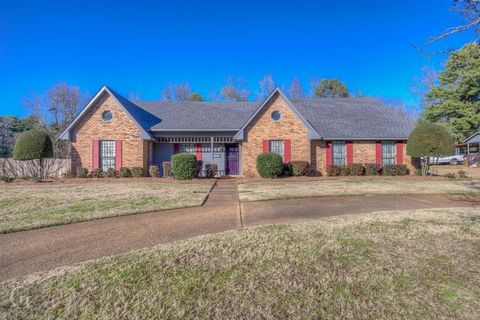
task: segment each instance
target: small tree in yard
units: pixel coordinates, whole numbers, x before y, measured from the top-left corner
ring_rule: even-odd
[[[454,151],[454,142],[453,138],[447,130],[443,127],[441,125],[429,123],[420,123],[411,134],[408,140],[407,147],[407,154],[413,157],[421,158],[421,163],[422,175],[426,176],[429,172],[430,160],[431,157],[435,158],[452,154]]]
[[[13,151],[13,157],[15,160],[26,161],[31,161],[31,173],[33,178],[40,179],[44,178],[45,170],[45,158],[53,158],[53,145],[51,139],[44,131],[38,130],[31,130],[22,133],[17,139]]]

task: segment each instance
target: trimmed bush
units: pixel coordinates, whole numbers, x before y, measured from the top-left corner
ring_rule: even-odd
[[[208,178],[212,178],[216,176],[217,174],[217,164],[207,164],[209,163],[205,164],[205,177]]]
[[[13,153],[13,158],[16,160],[33,160],[53,157],[53,146],[52,142],[50,138],[45,132],[38,130],[29,130],[31,131],[26,131],[20,134],[15,143]]]
[[[76,173],[76,177],[79,178],[87,178],[88,176],[88,169],[86,168],[77,168]]]
[[[364,174],[365,170],[363,164],[352,164],[348,165],[348,175],[353,176],[361,176]]]
[[[376,176],[380,174],[380,169],[378,165],[374,163],[366,163],[368,164],[364,164],[364,174],[367,176]]]
[[[408,174],[408,170],[406,165],[385,165],[382,169],[382,174],[385,176],[403,176]]]
[[[0,176],[0,183],[9,183],[14,181],[14,178],[6,176]]]
[[[164,162],[162,163],[163,175],[165,177],[171,177],[172,175],[172,173],[171,162]]]
[[[326,171],[328,176],[340,176],[341,174],[341,170],[340,166],[336,165],[329,165],[331,166],[327,166]]]
[[[267,152],[269,153],[263,153],[258,156],[256,160],[256,165],[257,171],[262,178],[275,178],[279,177],[283,174],[284,170],[283,161],[281,156],[275,153]]]
[[[99,170],[98,168],[93,170],[92,170],[90,174],[91,177],[97,178],[101,178],[103,177],[103,173],[100,168]]]
[[[192,154],[188,153],[180,153],[172,156],[172,165],[171,163],[174,178],[180,180],[185,180],[194,178],[197,172],[197,163],[196,156]]]
[[[132,176],[136,178],[141,177],[145,176],[144,175],[144,168],[142,167],[133,167],[131,168]]]
[[[310,166],[308,161],[293,161],[290,163],[291,173],[294,176],[307,176],[309,173]]]
[[[118,171],[112,168],[109,168],[104,174],[104,176],[111,178],[116,177],[118,177],[119,173]]]
[[[119,171],[119,177],[125,178],[127,177],[131,177],[132,175],[132,173],[130,169],[126,167],[121,167]]]
[[[160,177],[160,172],[158,166],[154,165],[150,165],[152,166],[149,166],[149,175],[152,177]]]

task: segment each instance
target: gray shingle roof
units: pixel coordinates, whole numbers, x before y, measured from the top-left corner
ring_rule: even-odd
[[[398,110],[383,104],[378,100],[370,99],[340,98],[325,98],[323,99],[290,101],[304,117],[324,139],[407,139],[414,127],[414,123],[400,116]]]
[[[184,129],[191,130],[195,129],[206,130],[220,130],[222,129],[235,131],[240,129],[259,105],[257,102],[153,102],[137,101],[134,103],[147,112],[159,119],[156,124],[148,128],[154,131],[157,130],[175,130]]]

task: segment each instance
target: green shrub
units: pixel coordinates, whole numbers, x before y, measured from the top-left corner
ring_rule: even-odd
[[[190,179],[194,178],[198,171],[196,156],[192,154],[186,153],[180,153],[172,156],[172,161],[171,165],[173,173],[174,178],[179,180],[183,180]]]
[[[290,170],[292,175],[295,176],[307,176],[309,173],[310,167],[309,162],[305,161],[292,161],[290,164]]]
[[[172,175],[172,171],[171,162],[164,162],[162,163],[163,175],[165,177],[171,177]]]
[[[20,134],[15,143],[13,153],[13,158],[16,160],[31,160],[47,158],[53,158],[53,146],[52,142],[50,138],[45,132],[38,130],[29,130],[31,131],[26,131]]]
[[[14,178],[13,178],[6,176],[0,176],[0,183],[9,183],[14,181]]]
[[[376,176],[380,174],[380,168],[377,164],[373,163],[366,163],[368,164],[364,164],[364,174],[367,176]]]
[[[104,176],[109,177],[109,178],[118,177],[119,173],[118,171],[112,168],[108,168],[106,172],[105,171]]]
[[[144,168],[142,167],[132,167],[131,170],[132,176],[136,178],[141,177],[145,176],[144,175]]]
[[[102,178],[104,176],[102,171],[100,171],[102,170],[97,168],[97,169],[92,170],[90,174],[91,177],[98,178]]]
[[[460,170],[458,172],[458,176],[461,178],[467,178],[468,176],[466,171]]]
[[[87,178],[88,176],[88,169],[86,168],[77,168],[76,171],[76,177],[79,178]]]
[[[348,175],[353,176],[361,176],[364,174],[365,170],[363,164],[352,164],[348,165]]]
[[[205,177],[208,178],[212,178],[216,176],[217,174],[217,164],[207,164],[209,163],[205,164]]]
[[[132,176],[132,173],[130,169],[126,167],[121,167],[119,171],[119,176],[123,178],[130,177]]]
[[[160,177],[160,172],[158,166],[154,165],[150,165],[152,166],[149,166],[149,175],[152,177]]]
[[[258,156],[256,160],[256,165],[257,171],[262,178],[275,178],[279,177],[283,174],[284,170],[283,160],[281,156],[275,153],[267,152],[269,153],[263,153]]]
[[[385,165],[382,169],[382,174],[385,176],[403,176],[408,174],[408,169],[406,165]]]
[[[328,176],[340,176],[341,174],[341,170],[340,166],[336,165],[329,165],[331,166],[327,166],[326,171]]]

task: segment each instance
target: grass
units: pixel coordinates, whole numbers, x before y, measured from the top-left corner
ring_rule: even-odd
[[[148,179],[127,179],[109,182],[98,181],[58,184],[0,184],[0,233],[10,232],[48,226],[122,215],[201,205],[212,185],[208,183],[166,183]]]
[[[384,179],[380,178],[364,179],[347,178],[345,179],[340,179],[292,181],[254,182],[242,184],[238,186],[240,201],[253,201],[327,196],[358,195],[404,194],[445,194],[480,195],[480,182],[468,180],[448,181],[443,179],[433,180],[409,179]]]
[[[68,319],[75,318],[94,319],[285,319],[480,319],[480,274],[477,269],[480,258],[480,211],[476,208],[450,208],[444,209],[416,210],[342,216],[300,224],[247,228],[218,235],[212,235],[106,258],[6,282],[0,286],[0,314],[12,319]]]

